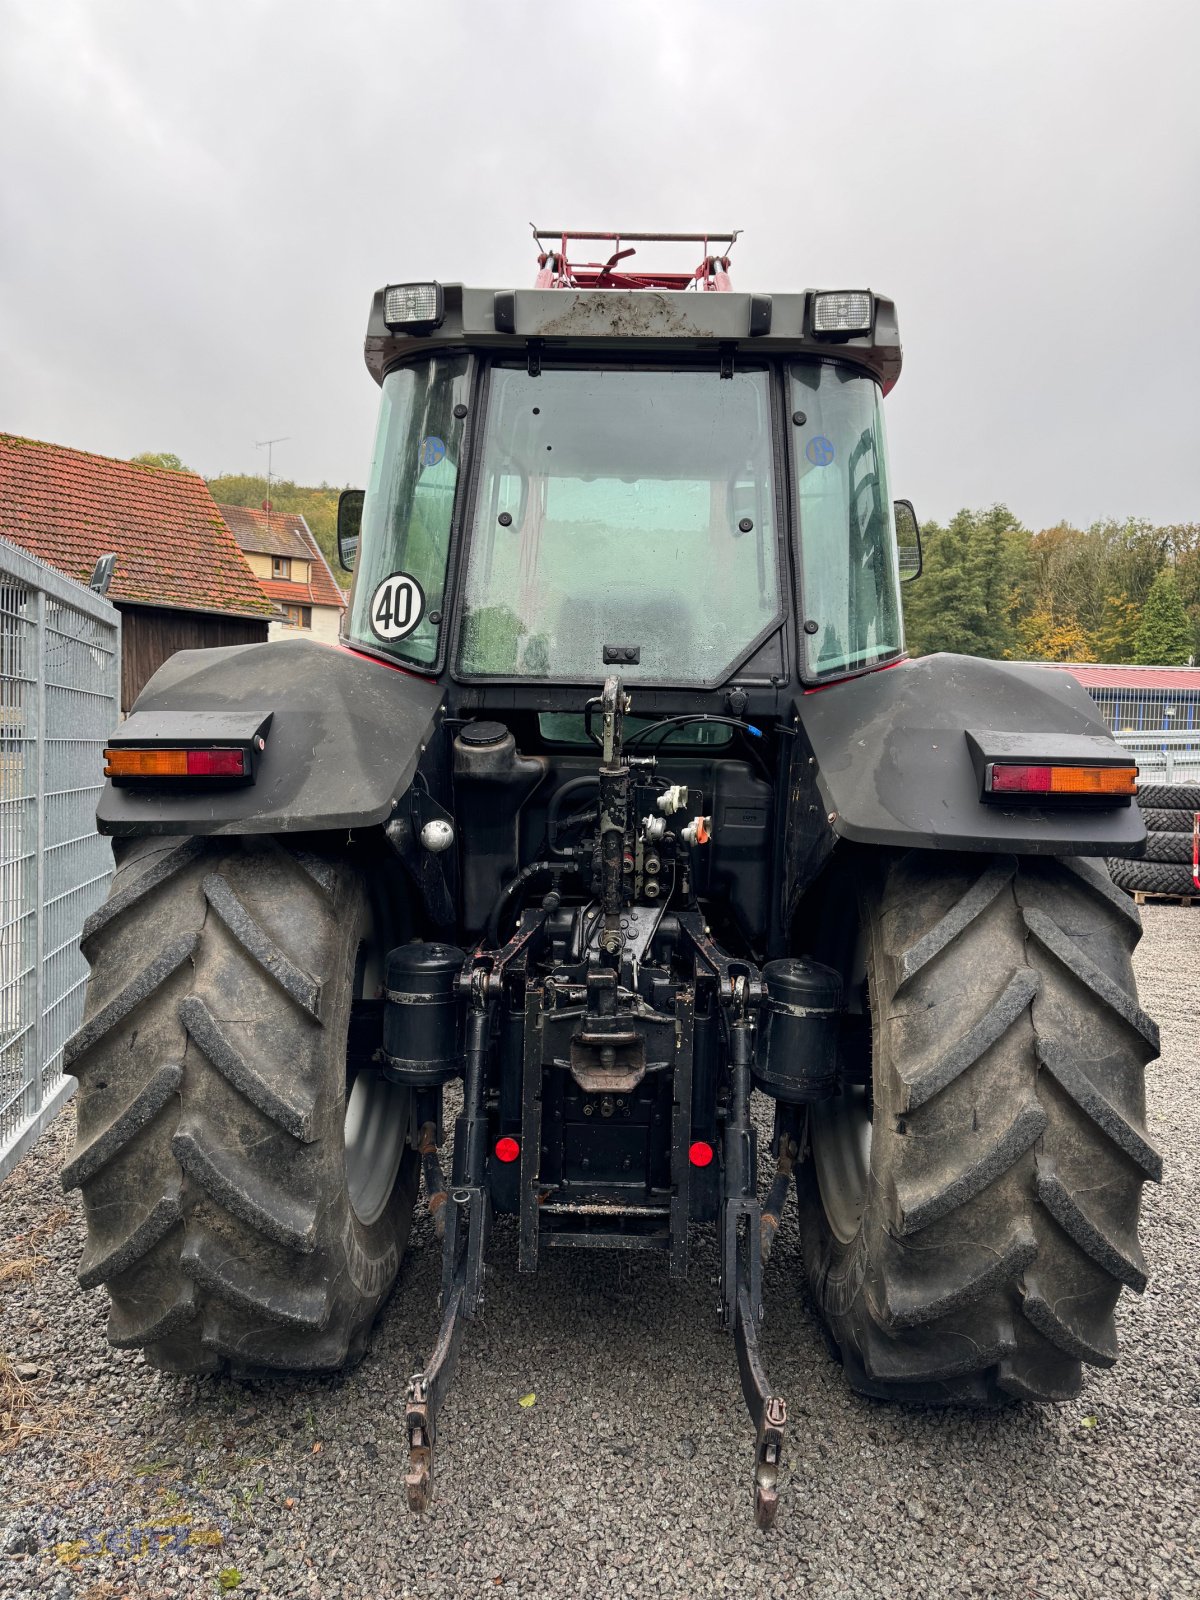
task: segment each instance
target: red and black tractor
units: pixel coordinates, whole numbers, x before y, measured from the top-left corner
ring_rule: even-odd
[[[730,235],[662,236],[701,254],[694,271],[634,270],[642,235],[540,233],[536,287],[482,290],[430,281],[392,284],[374,297],[365,350],[382,402],[368,489],[343,496],[338,537],[354,583],[340,646],[295,639],[172,656],[112,738],[98,824],[115,842],[113,891],[83,932],[91,974],[84,1025],[67,1052],[79,1080],[78,1135],[63,1181],[82,1188],[89,1232],[80,1281],[110,1293],[109,1339],[171,1372],[335,1368],[358,1357],[396,1280],[422,1178],[443,1247],[441,1335],[407,1395],[410,1504],[427,1505],[438,1416],[463,1333],[480,1306],[492,1219],[511,1218],[522,1273],[552,1250],[649,1251],[673,1279],[710,1256],[756,1434],[752,1480],[760,1525],[774,1519],[787,1414],[760,1355],[763,1262],[794,1186],[807,1282],[852,1386],[864,1394],[926,1401],[1061,1400],[1078,1392],[1082,1366],[1116,1360],[1115,1302],[1147,1280],[1137,1232],[1140,1186],[1161,1169],[1144,1127],[1143,1071],[1158,1033],[1138,1004],[1130,962],[1140,920],[1103,863],[1143,847],[1134,768],[1070,675],[957,656],[905,657],[900,585],[921,569],[917,518],[891,495],[882,408],[902,364],[894,304],[867,289],[743,294],[729,283]],[[773,1115],[768,1172],[761,1172],[752,1096]]]

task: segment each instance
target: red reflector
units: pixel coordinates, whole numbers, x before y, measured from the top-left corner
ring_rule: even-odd
[[[517,1140],[508,1136],[504,1136],[497,1141],[494,1148],[494,1152],[498,1160],[504,1163],[511,1163],[517,1160],[520,1154],[520,1146]]]
[[[691,1144],[689,1150],[689,1161],[693,1166],[701,1168],[709,1166],[713,1162],[714,1152],[712,1147],[707,1141],[699,1140]]]
[[[1051,766],[1005,765],[998,763],[993,766],[992,792],[1049,792],[1051,784]]]
[[[187,772],[189,776],[245,776],[245,752],[236,748],[215,748],[211,749],[192,749],[187,751]]]

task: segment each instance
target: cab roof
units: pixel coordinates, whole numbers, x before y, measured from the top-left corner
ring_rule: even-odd
[[[901,348],[894,302],[873,293],[870,331],[862,334],[821,334],[814,331],[813,301],[819,290],[770,295],[741,292],[706,293],[693,290],[537,288],[487,289],[448,283],[440,286],[441,320],[424,331],[387,325],[385,318],[385,287],[374,295],[365,345],[366,365],[377,383],[391,366],[429,350],[462,347],[527,353],[531,362],[566,354],[610,357],[618,353],[706,354],[734,366],[740,357],[787,354],[837,360],[868,371],[879,381],[885,394],[896,384],[901,368]]]

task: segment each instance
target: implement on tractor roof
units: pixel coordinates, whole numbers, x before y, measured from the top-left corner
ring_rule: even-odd
[[[82,1188],[89,1229],[80,1282],[109,1289],[109,1339],[171,1372],[336,1368],[359,1357],[397,1277],[420,1184],[443,1252],[440,1335],[407,1393],[408,1501],[428,1505],[442,1409],[463,1335],[481,1303],[492,1218],[509,1216],[522,1273],[556,1250],[645,1251],[676,1281],[716,1256],[721,1324],[732,1334],[753,1429],[752,1494],[760,1527],[775,1520],[788,1416],[761,1359],[765,1267],[793,1187],[807,1284],[852,1386],[863,1394],[932,1402],[1059,1401],[1079,1391],[1082,1366],[1115,1360],[1117,1295],[1147,1281],[1136,1230],[1141,1184],[1162,1170],[1144,1127],[1143,1077],[1158,1031],[1138,1006],[1130,962],[1139,916],[1103,863],[1144,847],[1134,768],[1069,675],[955,656],[905,657],[899,584],[921,570],[916,516],[890,494],[882,402],[901,370],[894,305],[865,288],[743,294],[728,279],[734,233],[648,236],[538,230],[537,285],[489,290],[418,280],[376,294],[365,349],[383,398],[368,490],[342,495],[338,544],[355,581],[343,641],[332,649],[299,639],[172,656],[112,739],[98,825],[115,839],[112,895],[83,931],[91,972],[84,1025],[67,1050],[79,1082],[78,1135],[63,1181]],[[760,1176],[753,1094],[773,1108],[769,1182]],[[689,250],[678,270],[632,264],[651,240]],[[462,1105],[447,1131],[442,1097],[459,1082]]]

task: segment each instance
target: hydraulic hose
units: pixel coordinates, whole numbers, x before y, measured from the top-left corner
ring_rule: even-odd
[[[586,788],[599,788],[599,775],[584,775],[571,780],[557,789],[551,797],[547,809],[546,828],[548,849],[555,855],[562,854],[557,844],[557,834],[563,810],[568,799]],[[577,819],[569,818],[572,822]]]
[[[484,945],[488,948],[499,948],[501,941],[501,926],[506,913],[519,898],[523,890],[532,879],[540,874],[549,874],[557,881],[560,876],[573,870],[573,864],[567,861],[558,862],[534,861],[523,868],[502,889],[488,916],[484,932]]]

